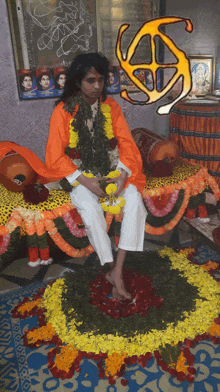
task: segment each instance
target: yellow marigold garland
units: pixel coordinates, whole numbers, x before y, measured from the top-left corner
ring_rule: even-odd
[[[104,126],[105,134],[106,136],[109,140],[113,138],[114,136],[112,125],[111,113],[111,108],[110,106],[106,104],[102,104],[101,106],[101,110],[103,114],[105,117],[105,122]],[[78,134],[78,132],[74,130],[74,126],[72,126],[72,120],[71,118],[69,125],[69,147],[72,148],[76,148],[78,144],[79,139]]]
[[[107,185],[105,190],[106,192],[109,196],[108,198],[100,199],[100,202],[102,207],[105,212],[110,212],[110,213],[115,215],[120,213],[121,209],[125,204],[125,201],[123,197],[117,197],[117,199],[114,195],[117,190],[117,185],[113,183],[111,183]],[[118,170],[114,170],[114,171],[109,172],[106,178],[108,178],[112,179],[116,177],[120,176],[120,172]],[[96,177],[91,173],[82,172],[85,177],[91,178]],[[77,181],[72,184],[74,187],[79,185],[80,183]]]

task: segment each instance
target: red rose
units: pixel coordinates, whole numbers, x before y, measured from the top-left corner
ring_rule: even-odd
[[[109,142],[110,148],[115,149],[118,143],[118,141],[114,136],[113,138],[109,140]]]
[[[75,159],[80,159],[80,153],[79,149],[78,151],[74,148],[71,149],[69,154],[70,158],[74,160]]]

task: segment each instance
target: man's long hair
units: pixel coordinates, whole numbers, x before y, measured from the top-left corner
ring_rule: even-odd
[[[109,62],[105,56],[99,53],[89,53],[85,54],[80,54],[75,58],[67,71],[66,77],[66,81],[63,93],[60,97],[56,103],[56,105],[61,102],[67,102],[69,98],[77,95],[80,90],[80,86],[82,81],[85,77],[89,70],[94,67],[97,72],[104,77],[104,86],[102,94],[102,101],[106,101],[105,100],[107,96],[107,91],[106,89],[108,81],[109,66]]]

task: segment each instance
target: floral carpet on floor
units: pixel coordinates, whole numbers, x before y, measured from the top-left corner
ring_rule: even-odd
[[[31,329],[38,326],[37,316],[22,318],[13,318],[11,312],[24,297],[30,297],[40,289],[45,287],[45,283],[36,283],[26,287],[3,294],[1,298],[0,309],[0,392],[43,392],[56,391],[60,392],[71,391],[119,392],[136,391],[143,392],[156,391],[171,392],[177,391],[190,392],[196,391],[201,392],[216,392],[220,390],[220,345],[211,339],[203,340],[190,347],[190,351],[194,356],[193,367],[196,371],[193,382],[185,381],[179,381],[176,377],[172,377],[170,373],[161,369],[155,357],[147,360],[146,366],[142,366],[139,362],[127,364],[123,377],[116,377],[114,385],[110,385],[107,376],[103,379],[99,377],[100,370],[97,365],[97,361],[92,358],[82,357],[80,364],[81,371],[74,372],[72,378],[54,378],[48,367],[48,353],[55,345],[41,345],[35,348],[24,347],[22,337],[27,329]],[[219,268],[220,256],[205,245],[201,245],[196,254],[191,253],[190,258],[193,264],[202,265],[217,281],[219,278]],[[128,385],[122,385],[121,379],[127,379]],[[166,280],[163,283],[166,287]]]

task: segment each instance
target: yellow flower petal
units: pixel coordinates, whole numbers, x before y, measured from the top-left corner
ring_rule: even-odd
[[[107,104],[102,104],[101,107],[101,111],[104,113],[102,114],[106,113],[110,113],[111,111],[111,107]]]
[[[113,183],[109,184],[108,184],[105,190],[105,191],[109,196],[111,193],[115,193],[117,190],[117,185]]]

